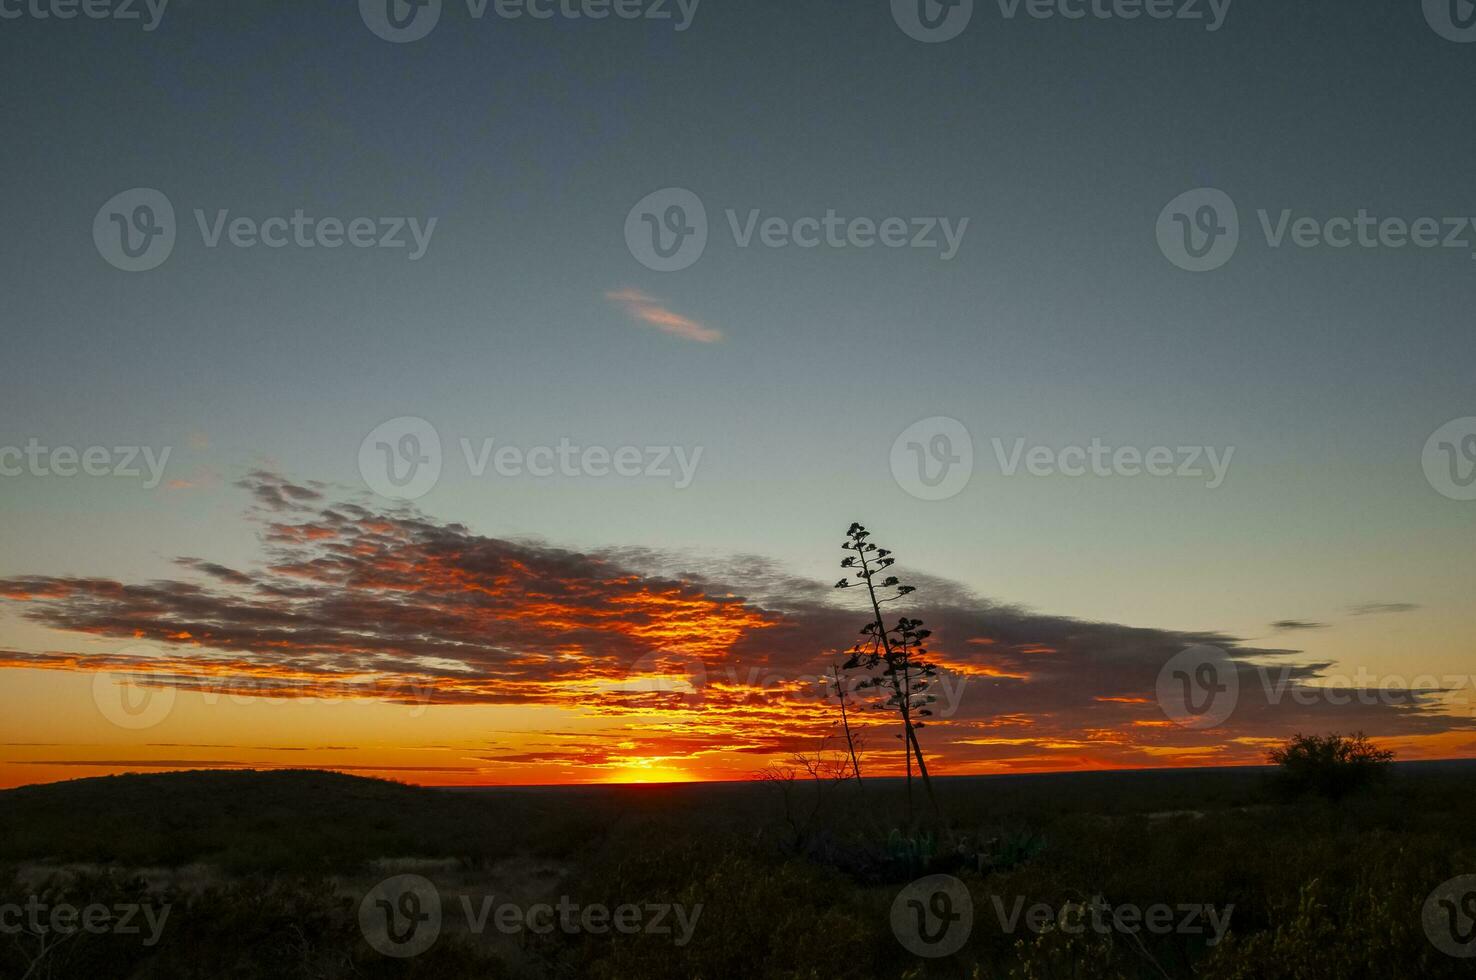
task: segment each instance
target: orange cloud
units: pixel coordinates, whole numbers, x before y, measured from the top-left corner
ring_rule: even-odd
[[[821,683],[865,616],[828,588],[760,560],[714,560],[694,574],[690,562],[634,548],[590,553],[488,537],[405,510],[332,499],[323,484],[297,485],[269,473],[252,473],[238,485],[250,492],[263,543],[261,564],[237,569],[195,556],[176,559],[185,576],[141,582],[36,575],[0,579],[0,595],[32,623],[81,637],[118,642],[108,653],[0,650],[0,669],[123,674],[131,685],[266,700],[355,699],[392,705],[509,706],[557,710],[587,729],[576,733],[523,732],[517,739],[475,749],[474,779],[580,781],[620,778],[734,778],[825,737],[839,720],[831,686]],[[925,749],[944,773],[1261,762],[1265,746],[1298,730],[1364,730],[1413,754],[1472,751],[1476,720],[1452,714],[1428,691],[1396,704],[1269,699],[1251,663],[1287,652],[1250,649],[1230,637],[1086,622],[998,605],[943,580],[926,581],[909,613],[924,618],[940,640],[937,712],[928,719]],[[1222,727],[1196,732],[1169,722],[1155,701],[1161,667],[1186,646],[1204,641],[1223,646],[1241,673],[1241,707]],[[901,771],[895,720],[884,712],[856,711],[850,723],[872,737],[865,761],[879,772]],[[1289,667],[1291,685],[1314,683],[1326,664]],[[947,637],[971,638],[953,648]]]
[[[697,321],[667,309],[660,300],[633,289],[624,289],[607,293],[606,298],[623,306],[628,314],[636,320],[650,324],[671,335],[702,343],[714,343],[723,340],[722,332]]]

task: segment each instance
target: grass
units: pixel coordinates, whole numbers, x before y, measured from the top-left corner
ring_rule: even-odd
[[[1259,769],[940,779],[945,821],[910,827],[900,782],[868,779],[864,800],[850,785],[818,798],[799,781],[787,790],[797,821],[786,822],[779,788],[759,783],[446,791],[318,772],[199,772],[90,779],[0,793],[0,905],[49,889],[51,901],[169,900],[174,912],[157,946],[145,949],[135,937],[83,936],[57,952],[36,977],[499,977],[957,977],[1288,978],[1469,977],[1470,962],[1440,953],[1422,931],[1421,908],[1433,887],[1457,875],[1476,873],[1476,802],[1471,765],[1404,765],[1383,787],[1337,804],[1276,797]],[[460,915],[453,895],[488,893],[527,903],[562,895],[579,904],[675,903],[703,909],[685,946],[666,935],[567,933],[491,937],[448,928],[428,953],[402,961],[371,950],[358,928],[358,897],[378,879],[408,868],[435,880],[445,896],[448,920]],[[1138,935],[1005,930],[994,908],[1043,903],[1054,909],[1099,897],[1111,905],[1234,906],[1223,942],[1202,934]],[[910,880],[937,872],[952,875],[968,890],[975,914],[966,944],[950,957],[922,960],[905,950],[891,930],[892,901]],[[0,943],[0,977],[25,975],[24,951]]]

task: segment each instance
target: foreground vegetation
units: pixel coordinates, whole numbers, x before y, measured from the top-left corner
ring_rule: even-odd
[[[1470,976],[1471,963],[1437,951],[1421,928],[1421,908],[1433,887],[1457,875],[1476,873],[1476,800],[1472,765],[1398,765],[1382,783],[1336,803],[1315,795],[1290,798],[1259,769],[938,779],[946,820],[904,827],[905,791],[899,781],[867,780],[863,799],[854,784],[799,778],[742,784],[442,792],[325,773],[190,773],[97,779],[0,793],[0,906],[43,894],[52,903],[169,902],[172,914],[156,945],[146,948],[137,936],[79,935],[36,960],[30,936],[0,935],[0,977],[64,977],[572,977],[609,978],[836,977],[1374,978]],[[428,952],[405,960],[382,956],[365,942],[358,923],[358,895],[376,879],[402,869],[385,859],[410,859],[441,888],[569,898],[584,905],[654,902],[703,906],[689,943],[678,946],[667,936],[551,932],[503,941],[449,929]],[[1234,906],[1224,940],[1193,934],[1005,930],[995,905],[1084,903],[1098,897],[1109,904]],[[900,887],[936,872],[956,876],[973,900],[973,926],[959,952],[924,960],[904,950],[893,931],[890,912]]]

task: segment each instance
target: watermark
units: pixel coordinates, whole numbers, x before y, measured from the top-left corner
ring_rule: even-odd
[[[1476,219],[1468,216],[1448,217],[1423,216],[1412,218],[1393,216],[1379,218],[1361,207],[1355,214],[1324,218],[1298,214],[1291,209],[1281,209],[1274,218],[1263,208],[1256,212],[1267,243],[1271,248],[1281,248],[1287,242],[1300,249],[1322,248],[1345,249],[1355,246],[1364,249],[1461,249],[1476,259],[1476,246],[1467,234],[1476,230]]]
[[[320,681],[293,678],[277,679],[246,676],[233,677],[208,672],[208,665],[197,672],[174,672],[144,669],[143,664],[162,662],[168,658],[153,646],[135,645],[120,649],[117,657],[135,660],[141,665],[138,669],[119,668],[94,673],[91,692],[94,705],[105,720],[124,730],[139,731],[161,726],[173,713],[180,692],[197,695],[204,706],[262,704],[298,706],[306,699],[314,699],[322,705],[361,703],[366,699],[407,707],[411,718],[420,718],[434,701],[436,686],[433,681],[391,676],[347,682],[330,677]]]
[[[143,32],[150,33],[158,29],[170,0],[0,0],[0,20],[32,19],[37,20],[73,20],[79,17],[91,20],[110,20],[124,22],[140,22]]]
[[[172,448],[167,446],[157,451],[151,446],[46,446],[33,436],[22,446],[0,446],[0,477],[15,478],[20,476],[71,478],[80,476],[134,479],[143,479],[143,488],[152,490],[158,487],[162,481]]]
[[[577,21],[640,20],[671,25],[675,32],[685,32],[692,24],[701,0],[465,0],[467,15],[471,20],[480,22],[490,13],[498,19],[515,21],[525,19],[547,21],[556,19]],[[409,43],[426,38],[439,23],[443,12],[443,0],[358,0],[362,21],[376,36],[393,43]]]
[[[972,898],[966,886],[959,879],[945,874],[937,874],[915,880],[901,890],[892,903],[890,918],[892,931],[902,946],[915,955],[927,958],[946,957],[960,951],[972,932],[974,913]]]
[[[442,467],[442,447],[439,433],[432,424],[422,418],[406,416],[388,420],[369,433],[361,443],[358,456],[359,471],[365,482],[374,493],[390,499],[407,500],[418,499],[431,491],[439,481]]]
[[[1306,214],[1287,207],[1273,212],[1267,209],[1256,209],[1257,224],[1268,248],[1278,250],[1289,247],[1304,250],[1461,250],[1476,259],[1476,216],[1378,216],[1365,208],[1328,217]],[[1158,218],[1156,233],[1160,250],[1173,265],[1191,272],[1207,272],[1224,266],[1234,257],[1242,237],[1238,206],[1225,192],[1212,188],[1201,188],[1181,194],[1164,207]]]
[[[1422,926],[1431,943],[1442,952],[1452,957],[1463,958],[1476,958],[1476,875],[1463,875],[1451,879],[1436,887],[1427,898],[1422,909]]]
[[[367,699],[407,708],[409,717],[420,718],[434,701],[438,688],[434,680],[391,676],[360,681],[281,679],[267,679],[247,676],[223,678],[212,675],[176,675],[156,676],[156,682],[169,684],[176,690],[199,695],[204,706],[213,707],[223,701],[235,705],[267,703],[282,706],[298,705],[307,699],[313,699],[322,707],[360,703]]]
[[[658,695],[670,705],[700,706],[718,691],[727,696],[832,702],[841,696],[856,697],[871,687],[871,677],[839,670],[838,676],[828,673],[790,672],[768,666],[725,662],[719,667],[709,667],[700,656],[662,649],[639,657],[626,672],[626,679],[606,688],[606,693],[630,695]],[[961,706],[968,676],[940,669],[934,677],[913,686],[916,692],[927,691],[928,709],[937,718],[952,718]]]
[[[959,36],[968,26],[973,17],[975,0],[891,0],[892,15],[896,23],[909,37],[924,43],[941,43]]]
[[[1276,707],[1287,701],[1304,708],[1325,705],[1333,707],[1361,706],[1416,707],[1441,697],[1453,706],[1471,706],[1476,688],[1476,674],[1415,675],[1375,674],[1361,666],[1351,674],[1318,672],[1316,685],[1304,683],[1307,668],[1236,663],[1224,649],[1210,645],[1195,645],[1173,656],[1160,670],[1156,688],[1157,700],[1166,717],[1182,727],[1199,730],[1225,724],[1240,703],[1245,683],[1253,676],[1267,706]]]
[[[393,43],[408,43],[420,40],[429,35],[439,22],[443,5],[442,0],[358,0],[362,21],[376,36]]]
[[[1190,729],[1203,729],[1216,726],[1226,721],[1234,711],[1240,695],[1240,680],[1238,666],[1222,648],[1202,644],[1189,647],[1169,659],[1160,670],[1156,686],[1157,701],[1166,717],[1179,726]]]
[[[1027,906],[1027,898],[1018,896],[1008,903],[999,895],[988,896],[1001,931],[1011,935],[1023,928],[1037,935],[1057,931],[1074,936],[1086,933],[1135,935],[1139,934],[1203,936],[1207,946],[1219,945],[1230,927],[1234,904],[1219,906],[1203,903],[1110,904],[1100,894],[1085,902],[1066,902],[1057,907],[1040,901]],[[891,908],[892,933],[909,952],[927,959],[949,956],[963,948],[974,926],[973,899],[964,883],[948,874],[935,874],[911,882],[898,893]]]
[[[900,217],[846,216],[831,208],[820,214],[793,216],[766,214],[761,208],[731,209],[724,210],[725,224],[736,248],[867,250],[874,248],[919,250],[937,253],[941,261],[952,261],[960,250],[970,219],[938,216]],[[710,229],[705,203],[691,190],[672,187],[649,194],[633,207],[625,220],[625,239],[632,256],[652,271],[670,272],[688,268],[701,258],[708,243]]]
[[[1002,20],[1012,21],[1023,15],[1035,20],[1094,21],[1175,20],[1200,24],[1206,32],[1217,32],[1224,25],[1233,0],[994,0]],[[976,0],[890,0],[894,21],[910,38],[926,43],[939,43],[958,37],[968,26],[974,15]]]
[[[460,929],[477,936],[492,930],[505,935],[531,934],[547,935],[557,931],[570,935],[646,934],[672,937],[673,946],[684,947],[690,942],[704,907],[700,904],[639,902],[611,906],[599,903],[581,904],[564,895],[555,902],[523,904],[498,901],[495,894],[460,894],[456,903],[446,904],[433,882],[419,875],[399,875],[380,882],[364,896],[359,907],[360,929],[369,945],[386,957],[409,958],[425,952],[437,941],[453,911],[461,913]]]
[[[1236,450],[1234,446],[1111,446],[1097,436],[1084,444],[1057,446],[1033,444],[1022,436],[1010,441],[995,436],[989,443],[1000,475],[1007,478],[1023,475],[1040,478],[1107,478],[1140,477],[1203,480],[1207,490],[1219,489],[1225,481]],[[893,442],[889,460],[893,478],[905,492],[919,499],[934,501],[954,497],[966,488],[975,469],[975,452],[971,432],[958,420],[940,416],[921,420],[907,427]]]
[[[1163,208],[1157,221],[1156,234],[1160,249],[1170,262],[1182,269],[1193,272],[1205,272],[1221,267],[1233,257],[1239,245],[1240,227],[1238,211],[1232,199],[1222,191],[1212,188],[1199,188],[1180,195]]]
[[[628,249],[641,264],[654,271],[671,272],[688,268],[702,257],[708,243],[709,227],[705,205],[695,193],[684,188],[671,187],[656,191],[639,201],[627,215],[624,232]]]
[[[1468,674],[1418,675],[1374,674],[1361,666],[1352,674],[1319,674],[1320,684],[1312,685],[1298,683],[1298,670],[1282,666],[1273,670],[1260,665],[1252,665],[1259,679],[1267,704],[1275,706],[1288,698],[1297,705],[1307,707],[1322,704],[1340,707],[1356,704],[1364,706],[1411,707],[1427,703],[1436,696],[1452,696],[1451,704],[1467,706],[1471,705],[1470,692],[1476,691],[1476,675]]]
[[[477,445],[463,436],[459,443],[469,474],[481,478],[489,467],[499,476],[507,478],[528,477],[542,479],[556,476],[604,478],[609,477],[673,480],[674,489],[687,489],[693,483],[705,447],[624,445],[619,447],[580,446],[563,437],[554,445],[540,445],[526,448],[509,444],[496,445],[493,438],[483,438]]]
[[[1026,898],[1018,895],[1008,907],[1000,896],[991,895],[990,900],[1003,933],[1012,934],[1022,926],[1035,934],[1057,931],[1070,935],[1081,935],[1089,931],[1104,936],[1113,934],[1134,935],[1144,932],[1154,935],[1204,936],[1206,946],[1214,947],[1221,942],[1230,926],[1234,905],[1229,903],[1222,908],[1208,903],[1158,903],[1142,906],[1131,903],[1112,905],[1098,895],[1085,902],[1067,902],[1057,907],[1037,902],[1026,908]]]
[[[1012,477],[1021,472],[1034,477],[1128,477],[1179,478],[1204,480],[1206,489],[1216,490],[1224,483],[1236,447],[1190,446],[1153,446],[1146,449],[1130,446],[1110,447],[1095,437],[1086,445],[1071,445],[1059,448],[1037,444],[1028,446],[1025,438],[1018,438],[1007,448],[1003,440],[997,437],[990,440],[1002,476]]]
[[[489,472],[501,478],[606,478],[670,480],[676,490],[685,490],[693,484],[705,449],[701,446],[657,445],[580,445],[563,436],[554,445],[521,446],[486,437],[476,441],[463,436],[457,441],[468,475],[483,479]],[[382,423],[361,442],[358,458],[361,475],[371,490],[385,498],[405,500],[418,499],[434,488],[442,475],[443,454],[439,433],[428,421],[417,417],[402,417]]]
[[[127,272],[143,272],[156,268],[169,258],[175,245],[176,223],[173,205],[163,193],[155,189],[138,187],[123,191],[111,198],[100,207],[94,219],[93,234],[94,243],[99,253],[110,265]]]
[[[655,696],[668,705],[694,708],[706,701],[709,691],[709,673],[706,662],[699,655],[673,650],[657,650],[639,657],[626,671],[626,679],[611,684],[604,693],[637,698]],[[724,668],[736,684],[737,664],[725,664]]]
[[[0,934],[11,936],[27,935],[40,938],[51,936],[67,937],[79,934],[143,936],[142,946],[153,947],[159,942],[172,909],[171,903],[162,903],[157,906],[145,903],[88,904],[80,907],[69,903],[50,903],[33,894],[23,903],[0,903]]]
[[[370,946],[383,955],[398,958],[410,958],[425,952],[433,946],[441,933],[443,911],[439,892],[430,880],[418,875],[408,874],[388,878],[375,885],[361,900],[358,915],[361,932]]]
[[[1476,501],[1476,417],[1465,417],[1452,420],[1439,428],[1428,439],[1422,452],[1422,464],[1425,475],[1432,488],[1449,499],[1461,501]]]
[[[407,250],[408,261],[417,261],[425,256],[438,222],[436,216],[423,219],[413,216],[371,217],[315,217],[298,208],[289,216],[270,216],[263,218],[232,214],[229,209],[218,209],[209,215],[202,209],[194,209],[195,220],[205,248],[216,249],[223,243],[235,248],[250,249],[260,245],[270,249],[280,249],[288,247],[336,249],[346,245],[360,249]]]
[[[176,689],[162,677],[148,673],[104,671],[93,674],[92,695],[94,704],[105,719],[120,729],[138,731],[153,728],[164,722],[172,713],[176,699]],[[158,660],[160,651],[144,646],[131,646],[120,651],[120,655],[145,660]]]
[[[193,224],[204,248],[269,249],[379,249],[405,252],[408,261],[418,261],[427,253],[439,219],[410,216],[317,216],[300,207],[287,214],[260,217],[240,214],[224,207],[210,211],[195,208]],[[116,195],[101,206],[93,221],[93,238],[100,255],[112,266],[126,272],[152,271],[171,256],[179,233],[174,207],[166,195],[153,188],[133,188]]]
[[[1447,40],[1459,43],[1476,43],[1476,4],[1469,0],[1423,0],[1423,11],[1427,22],[1436,33]]]
[[[922,500],[939,501],[956,496],[966,488],[971,478],[974,465],[974,449],[971,435],[966,427],[956,419],[938,416],[921,420],[907,427],[896,437],[891,448],[889,460],[892,474],[899,487],[912,496]]]

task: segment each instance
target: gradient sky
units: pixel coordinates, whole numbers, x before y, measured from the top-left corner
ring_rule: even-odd
[[[391,45],[369,32],[354,5],[172,3],[156,31],[112,21],[0,20],[3,317],[10,370],[0,391],[0,444],[171,447],[165,483],[153,490],[125,478],[0,477],[0,648],[0,786],[171,763],[338,765],[432,783],[742,776],[823,731],[825,717],[772,732],[775,697],[728,716],[711,701],[617,713],[581,687],[641,674],[662,648],[607,624],[579,635],[581,671],[517,704],[498,693],[443,695],[444,664],[406,663],[407,636],[364,628],[361,649],[260,646],[261,588],[281,573],[281,525],[319,525],[336,501],[364,507],[363,524],[334,530],[350,545],[392,526],[413,555],[424,542],[360,477],[359,444],[386,419],[418,415],[435,425],[448,451],[442,480],[414,506],[430,526],[463,525],[464,553],[499,556],[473,572],[530,595],[500,564],[510,553],[543,584],[571,573],[538,563],[567,548],[612,574],[690,599],[679,646],[712,677],[737,656],[794,677],[850,641],[850,627],[808,583],[832,582],[845,525],[861,519],[924,581],[915,611],[941,624],[944,659],[990,690],[934,735],[942,773],[1247,760],[1296,725],[1364,726],[1418,756],[1476,755],[1470,703],[1392,712],[1254,715],[1229,733],[1146,730],[1156,705],[1095,698],[1151,698],[1157,665],[1195,636],[1260,659],[1307,665],[1307,682],[1364,669],[1383,677],[1472,675],[1475,504],[1435,493],[1420,464],[1427,437],[1447,421],[1475,415],[1471,250],[1271,249],[1260,236],[1255,209],[1313,215],[1476,216],[1470,181],[1476,138],[1466,100],[1476,49],[1432,32],[1418,4],[1235,2],[1218,32],[1191,22],[1007,19],[982,1],[960,38],[923,45],[897,28],[886,2],[706,3],[683,33],[664,22],[472,19],[454,2],[425,41]],[[145,732],[120,729],[98,712],[92,673],[131,662],[124,650],[141,630],[177,673],[218,655],[327,684],[338,656],[436,680],[429,705],[386,704],[359,687],[326,701],[180,693],[169,718]],[[436,217],[429,251],[204,248],[192,209],[238,214]],[[470,476],[456,442],[703,447],[691,487],[647,479]],[[726,230],[726,208],[768,215],[969,218],[961,251],[737,248]],[[992,438],[1035,445],[1234,446],[1227,480],[1002,476]],[[1238,202],[1244,237],[1230,264],[1206,274],[1183,273],[1160,254],[1153,226],[1171,198],[1208,185]],[[100,258],[90,228],[104,201],[131,187],[158,188],[179,212],[180,241],[160,269],[129,275]],[[625,248],[625,216],[644,195],[677,185],[705,201],[714,234],[701,261],[677,273],[650,272]],[[973,435],[977,466],[967,489],[944,502],[915,499],[894,481],[888,459],[898,433],[933,415],[961,420]],[[535,623],[542,639],[493,637],[457,668],[494,676],[506,656],[550,657],[561,624],[497,607],[476,624]],[[341,631],[333,594],[375,623],[401,607],[353,570],[301,598]],[[177,586],[192,580],[235,598],[212,616],[219,648],[168,639],[199,619]],[[71,577],[134,585],[167,580],[155,605],[100,601]],[[264,487],[311,487],[305,509],[263,503]],[[238,571],[240,582],[179,566],[182,555]],[[1138,704],[1139,714],[1087,716],[1094,703]],[[437,582],[422,556],[408,565],[409,581]]]

